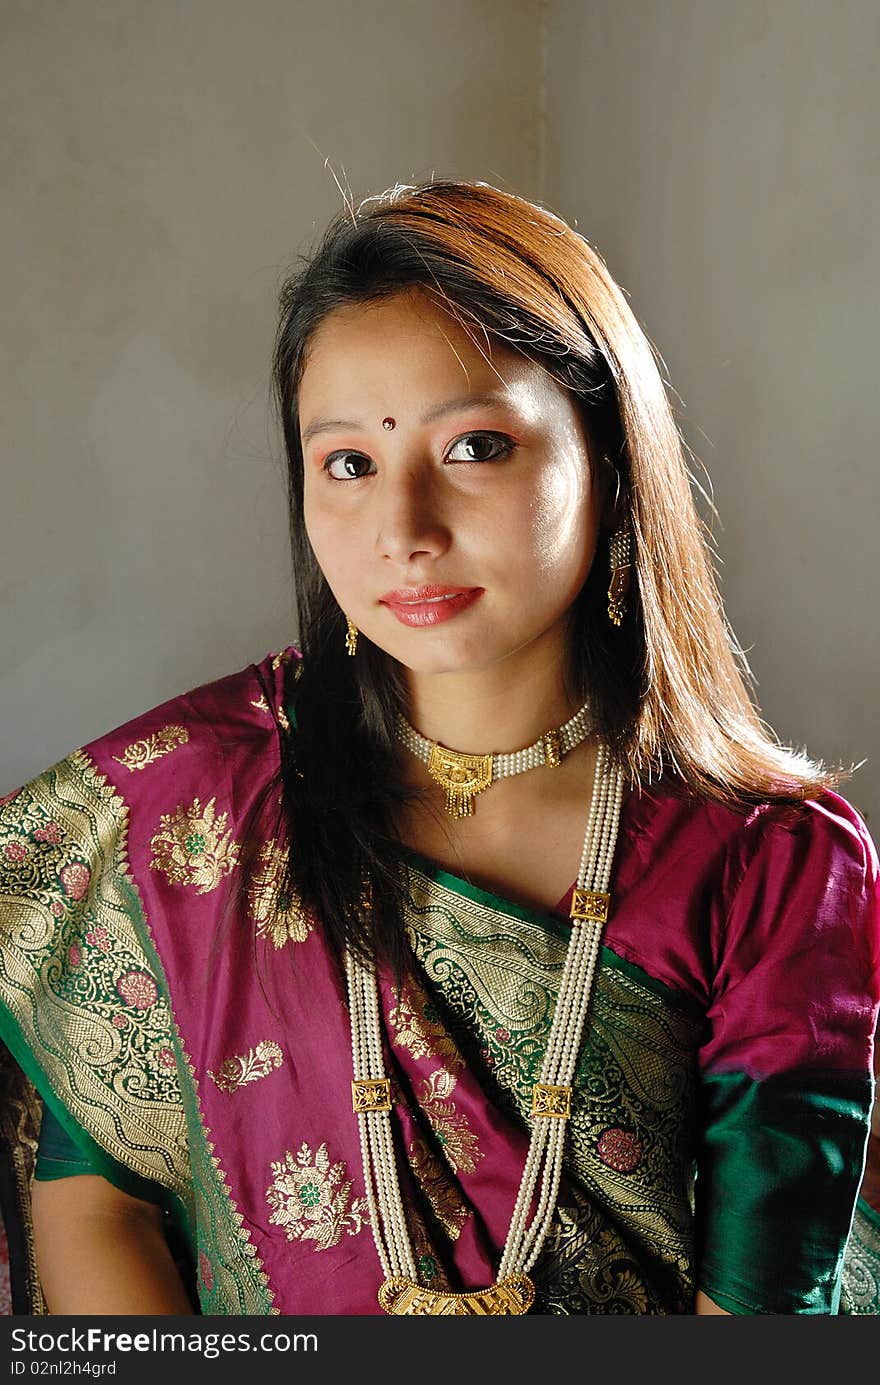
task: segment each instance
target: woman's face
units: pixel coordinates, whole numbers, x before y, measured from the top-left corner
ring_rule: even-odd
[[[569,393],[517,353],[479,337],[479,345],[453,318],[420,293],[412,291],[375,304],[334,310],[316,330],[308,351],[299,396],[299,421],[303,445],[305,523],[314,554],[339,605],[364,635],[415,674],[473,671],[556,644],[564,652],[565,616],[588,574],[595,550],[601,499],[593,484],[584,428]]]

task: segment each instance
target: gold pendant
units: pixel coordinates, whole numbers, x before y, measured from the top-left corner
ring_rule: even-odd
[[[535,1297],[534,1284],[527,1275],[518,1273],[483,1289],[466,1293],[434,1292],[403,1277],[386,1280],[378,1290],[378,1300],[383,1310],[390,1315],[523,1315],[529,1312]]]
[[[489,787],[492,782],[492,755],[467,755],[433,743],[428,768],[430,776],[446,790],[445,809],[453,819],[474,815],[473,801],[476,795]]]

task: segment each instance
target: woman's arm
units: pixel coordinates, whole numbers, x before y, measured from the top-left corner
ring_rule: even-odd
[[[192,1315],[194,1310],[165,1238],[162,1211],[158,1206],[128,1195],[98,1175],[78,1175],[50,1181],[35,1181],[32,1186],[32,1206],[37,1264],[49,1312],[55,1315]]]
[[[695,1315],[730,1315],[727,1311],[719,1307],[702,1291],[698,1291],[696,1296]]]
[[[700,1051],[702,1128],[699,1144],[696,1207],[698,1283],[715,1304],[729,1304],[733,1314],[838,1314],[843,1290],[843,1263],[864,1162],[872,1094],[871,1041],[877,1009],[878,886],[875,848],[860,818],[843,799],[831,795],[793,811],[757,813],[743,829],[743,839],[730,860],[725,898],[712,923],[717,952],[705,1041]]]

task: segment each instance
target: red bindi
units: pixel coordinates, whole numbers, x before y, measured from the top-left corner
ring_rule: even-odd
[[[387,417],[382,420],[382,424],[383,428],[389,431],[394,429],[395,425],[395,421],[392,417]]]

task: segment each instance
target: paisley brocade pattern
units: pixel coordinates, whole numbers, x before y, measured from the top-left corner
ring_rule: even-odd
[[[691,1236],[693,1191],[679,1172],[692,1166],[692,1151],[683,1145],[697,1084],[693,1067],[698,1031],[698,1018],[673,1006],[606,954],[598,973],[574,1094],[566,1169],[574,1190],[564,1195],[536,1271],[542,1312],[665,1313],[686,1311],[693,1297]],[[532,1086],[537,1079],[565,957],[566,941],[524,917],[504,914],[410,868],[410,902],[406,917],[414,950],[453,1018],[453,1036],[463,1049],[475,1033],[480,1050],[469,1055],[490,1092],[528,1128]],[[608,1149],[625,1149],[627,1157],[609,1158]]]
[[[167,1001],[160,995],[132,919],[137,906],[126,863],[127,811],[124,803],[81,752],[77,752],[20,791],[9,824],[0,816],[0,897],[6,922],[0,961],[3,991],[30,1051],[55,1055],[50,1080],[75,1117],[112,1158],[179,1194],[184,1192],[188,1178],[185,1123],[174,1071],[159,1056],[175,1042]]]
[[[454,1102],[450,1099],[455,1086],[455,1078],[443,1068],[439,1068],[423,1081],[418,1098],[420,1107],[428,1117],[433,1134],[453,1172],[472,1173],[484,1156],[479,1147],[479,1139],[469,1127],[466,1116],[457,1110]]]
[[[857,1205],[845,1260],[841,1301],[841,1312],[852,1314],[880,1315],[880,1215],[861,1200]]]
[[[644,1273],[635,1263],[620,1237],[583,1193],[573,1189],[565,1204],[559,1206],[535,1274],[536,1292],[535,1312],[562,1315],[612,1314],[617,1315],[664,1315],[669,1312],[647,1288]]]
[[[126,803],[84,750],[78,750],[6,799],[9,811],[0,811],[0,986],[23,1047],[17,1058],[39,1053],[43,1077],[87,1135],[120,1168],[168,1190],[178,1202],[186,1234],[211,1264],[210,1291],[203,1277],[203,1312],[274,1313],[269,1286],[201,1117],[196,1077],[168,1003],[161,969],[127,857],[129,818]]]
[[[275,1303],[275,1295],[244,1217],[236,1202],[229,1179],[204,1121],[195,1069],[184,1051],[188,1080],[182,1086],[190,1136],[190,1157],[195,1234],[201,1287],[199,1296],[203,1314],[276,1315],[281,1311]]]

